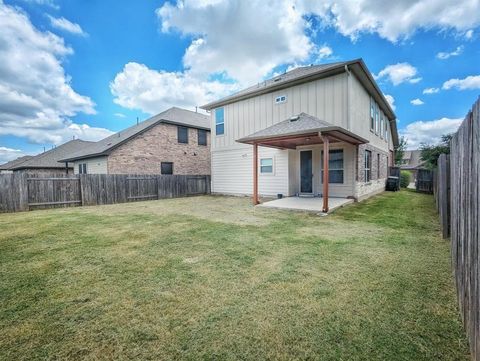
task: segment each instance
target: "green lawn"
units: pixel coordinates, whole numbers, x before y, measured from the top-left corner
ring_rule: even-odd
[[[365,202],[347,207],[327,217],[308,214],[252,208],[248,198],[218,197],[199,197],[93,207],[62,209],[0,215],[0,360],[52,359],[59,360],[110,359],[120,360],[215,359],[260,360],[264,359],[371,360],[468,360],[468,350],[457,312],[449,256],[449,243],[441,239],[432,196],[403,191],[398,193],[386,193]]]

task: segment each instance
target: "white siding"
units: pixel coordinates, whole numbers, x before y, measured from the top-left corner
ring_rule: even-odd
[[[78,171],[78,165],[81,164],[86,163],[87,165],[87,174],[106,174],[108,173],[107,162],[107,157],[99,157],[95,158],[85,159],[74,162],[74,174],[79,174]]]
[[[234,149],[222,151],[212,152],[212,189],[213,193],[234,194],[240,195],[253,193],[253,146],[242,146]],[[259,160],[262,158],[274,158],[274,174],[259,174],[259,194],[266,196],[275,196],[279,193],[286,195],[288,194],[288,151],[269,148],[259,147]]]

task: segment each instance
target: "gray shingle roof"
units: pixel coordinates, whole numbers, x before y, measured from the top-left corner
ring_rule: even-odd
[[[342,68],[350,62],[336,62],[334,63],[324,64],[299,67],[285,73],[259,83],[216,101],[203,106],[201,108],[209,109],[216,104],[225,102],[246,96],[255,94],[261,91],[267,91],[271,88],[273,88],[300,78],[307,77],[314,74],[321,73],[337,68]]]
[[[245,143],[265,139],[286,136],[318,132],[340,132],[358,140],[363,143],[367,143],[369,141],[357,136],[343,128],[338,126],[335,126],[330,123],[310,115],[302,112],[302,113],[254,133],[246,137],[237,140],[238,142]]]
[[[425,162],[421,159],[421,150],[414,150],[410,151],[405,151],[402,159],[408,161],[408,163],[406,164],[401,165],[401,169],[415,169],[419,167],[422,167]]]
[[[0,170],[10,170],[16,166],[32,158],[32,156],[22,156],[1,165],[0,166]]]
[[[160,123],[176,124],[196,128],[210,130],[210,120],[208,116],[195,112],[175,107],[173,107],[138,124],[114,134],[104,139],[97,142],[82,150],[70,155],[64,159],[69,161],[97,156],[109,155],[110,151],[142,132]]]
[[[34,156],[27,160],[18,164],[14,167],[10,167],[10,170],[16,170],[34,168],[65,168],[65,163],[59,163],[59,160],[69,156],[69,155],[87,147],[95,143],[78,139],[70,141],[38,155]]]

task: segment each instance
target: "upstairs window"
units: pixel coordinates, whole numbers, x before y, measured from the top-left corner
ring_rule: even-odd
[[[78,173],[81,174],[87,174],[87,164],[85,163],[83,163],[78,165]]]
[[[177,128],[177,133],[178,143],[181,143],[188,144],[188,129],[187,127],[179,126]]]
[[[378,104],[375,104],[375,132],[378,136],[379,130],[379,125],[380,121],[379,116],[379,109]]]
[[[260,173],[263,174],[273,174],[273,158],[264,158],[260,159]]]
[[[224,109],[223,107],[221,108],[217,108],[215,111],[215,115],[216,135],[223,135],[224,133]]]
[[[371,170],[372,152],[368,150],[365,151],[364,168],[365,182],[370,182],[371,180]]]
[[[384,118],[383,113],[380,113],[380,126],[379,124],[380,132],[380,137],[383,138],[384,134]]]
[[[384,130],[385,134],[384,132],[384,137],[387,142],[388,142],[388,136],[389,132],[388,130],[389,126],[389,122],[387,117],[385,117],[384,122],[385,120]]]
[[[344,184],[344,153],[343,149],[333,149],[329,151],[329,183],[334,184]],[[323,151],[322,150],[321,155],[322,162],[321,167],[322,172],[320,173],[323,181],[324,172],[323,155]]]
[[[161,162],[161,174],[164,175],[172,175],[173,173],[173,162]]]
[[[207,145],[207,132],[206,130],[198,129],[198,145],[202,145],[205,146]]]
[[[373,131],[375,127],[375,103],[373,97],[370,97],[370,129]]]

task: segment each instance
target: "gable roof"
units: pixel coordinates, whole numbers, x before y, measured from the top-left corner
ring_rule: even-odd
[[[32,158],[34,156],[27,156],[29,155],[25,156],[19,157],[13,160],[8,162],[1,165],[0,166],[0,170],[10,170],[14,167]]]
[[[402,158],[404,160],[409,162],[405,164],[403,164],[399,167],[402,169],[415,169],[421,167],[422,167],[425,162],[421,159],[421,150],[414,150],[410,151],[404,151],[404,154]]]
[[[316,133],[321,132],[326,134],[331,133],[336,135],[343,134],[339,136],[347,138],[352,142],[359,144],[368,143],[368,140],[358,136],[339,126],[336,126],[330,123],[310,115],[303,112],[297,115],[247,136],[237,140],[237,142],[244,143],[253,143],[275,138],[293,136],[311,133]]]
[[[61,161],[72,161],[80,159],[109,155],[111,151],[139,134],[148,130],[160,123],[174,124],[199,129],[210,130],[210,120],[208,116],[195,112],[175,107],[172,107],[167,110],[139,123],[92,144],[86,148],[70,155]]]
[[[65,164],[58,162],[63,158],[84,148],[94,143],[93,142],[85,141],[79,139],[75,139],[63,144],[45,152],[41,153],[26,160],[20,163],[10,167],[10,170],[32,169],[47,168],[57,168],[61,169],[65,168]]]
[[[361,83],[373,97],[390,120],[393,144],[398,145],[398,134],[395,120],[396,116],[390,105],[371,74],[363,60],[360,58],[355,60],[308,66],[298,68],[259,83],[231,95],[205,105],[201,106],[202,109],[210,110],[222,106],[238,101],[250,98],[256,96],[280,90],[289,87],[318,79],[329,77],[349,71],[353,72],[357,77]]]

